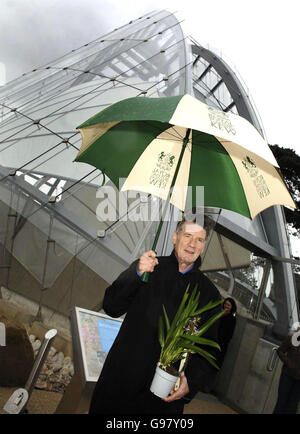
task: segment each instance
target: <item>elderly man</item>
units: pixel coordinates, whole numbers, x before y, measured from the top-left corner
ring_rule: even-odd
[[[196,223],[184,221],[179,223],[172,237],[174,249],[170,256],[159,257],[152,251],[146,252],[125,271],[117,279],[106,291],[103,303],[104,312],[113,317],[118,317],[126,313],[122,326],[107,357],[93,394],[90,410],[90,414],[182,414],[185,403],[189,402],[203,384],[207,362],[197,354],[192,355],[186,368],[185,373],[181,375],[179,388],[163,400],[149,391],[159,357],[160,351],[158,336],[158,319],[162,312],[162,305],[164,305],[171,321],[174,316],[189,283],[192,289],[197,285],[200,294],[199,307],[220,299],[220,294],[213,284],[199,269],[201,262],[200,256],[204,249],[208,231],[207,222],[201,226]],[[216,341],[218,321],[208,331],[204,336]],[[203,314],[200,324],[222,308],[218,307]],[[148,283],[143,283],[139,277],[145,272],[150,272]]]

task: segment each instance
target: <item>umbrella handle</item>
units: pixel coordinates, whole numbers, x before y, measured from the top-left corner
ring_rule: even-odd
[[[145,283],[147,283],[149,278],[149,272],[144,272],[141,277],[141,281]]]
[[[155,251],[157,244],[158,239],[160,234],[163,222],[163,219],[161,219],[159,224],[155,238],[152,246],[151,250]],[[149,278],[150,273],[148,272],[144,272],[141,277],[141,281],[145,283],[147,283]],[[168,203],[165,207],[164,214],[165,214],[167,207]]]

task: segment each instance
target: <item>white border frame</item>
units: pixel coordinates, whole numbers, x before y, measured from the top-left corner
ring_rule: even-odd
[[[75,306],[74,309],[76,321],[77,339],[79,336],[80,350],[80,358],[82,362],[83,373],[85,378],[84,380],[87,382],[97,382],[99,377],[94,377],[89,375],[87,362],[86,358],[85,347],[82,336],[80,332],[81,331],[80,312],[98,317],[120,322],[123,323],[123,318],[117,317],[119,318],[114,318],[101,312],[97,312],[89,310],[79,307]],[[74,327],[72,332],[75,332]],[[73,351],[76,349],[74,347]]]

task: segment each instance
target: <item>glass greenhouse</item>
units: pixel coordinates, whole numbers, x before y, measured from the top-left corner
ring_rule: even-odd
[[[39,314],[45,305],[54,317],[57,313],[67,317],[74,305],[99,311],[104,290],[130,263],[151,246],[158,222],[134,221],[128,217],[133,212],[143,212],[143,208],[156,199],[139,196],[126,197],[126,207],[115,206],[115,220],[97,218],[97,209],[106,199],[102,193],[103,186],[113,186],[110,180],[97,169],[86,164],[73,162],[81,144],[81,138],[76,126],[107,106],[124,98],[140,96],[159,97],[178,95],[187,93],[213,107],[244,116],[264,136],[263,126],[256,109],[239,75],[217,54],[202,46],[191,37],[184,35],[176,16],[166,11],[159,11],[139,18],[46,65],[41,66],[0,88],[0,184],[1,242],[0,278],[2,286],[39,304]],[[253,318],[266,320],[271,323],[273,332],[283,336],[299,318],[289,244],[283,209],[277,206],[266,210],[252,221],[227,210],[221,210],[201,268],[228,294],[232,294]],[[164,224],[158,247],[158,254],[168,254],[172,247],[168,240],[176,223],[174,219]]]

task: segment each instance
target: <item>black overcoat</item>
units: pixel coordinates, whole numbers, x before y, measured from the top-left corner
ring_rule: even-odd
[[[179,273],[177,259],[174,252],[169,256],[158,258],[159,263],[150,275],[148,283],[142,282],[136,271],[137,261],[121,274],[111,286],[106,289],[103,304],[104,312],[113,317],[118,317],[126,313],[125,318],[118,334],[108,354],[93,394],[90,410],[90,414],[171,414],[182,413],[184,404],[189,401],[183,399],[167,403],[149,391],[160,353],[160,347],[158,337],[158,320],[162,312],[162,305],[165,306],[170,322],[175,315],[188,284],[192,290],[197,285],[200,295],[199,306],[204,306],[210,301],[220,300],[220,295],[217,289],[209,279],[199,270],[200,258],[195,262],[193,269],[185,274]],[[200,388],[205,376],[205,366],[208,362],[198,355],[192,355],[185,371],[190,391],[187,399],[191,399]],[[217,341],[218,321],[203,335]],[[221,310],[221,306],[203,314],[201,322],[206,322],[209,317]],[[204,348],[212,353],[212,347]]]

